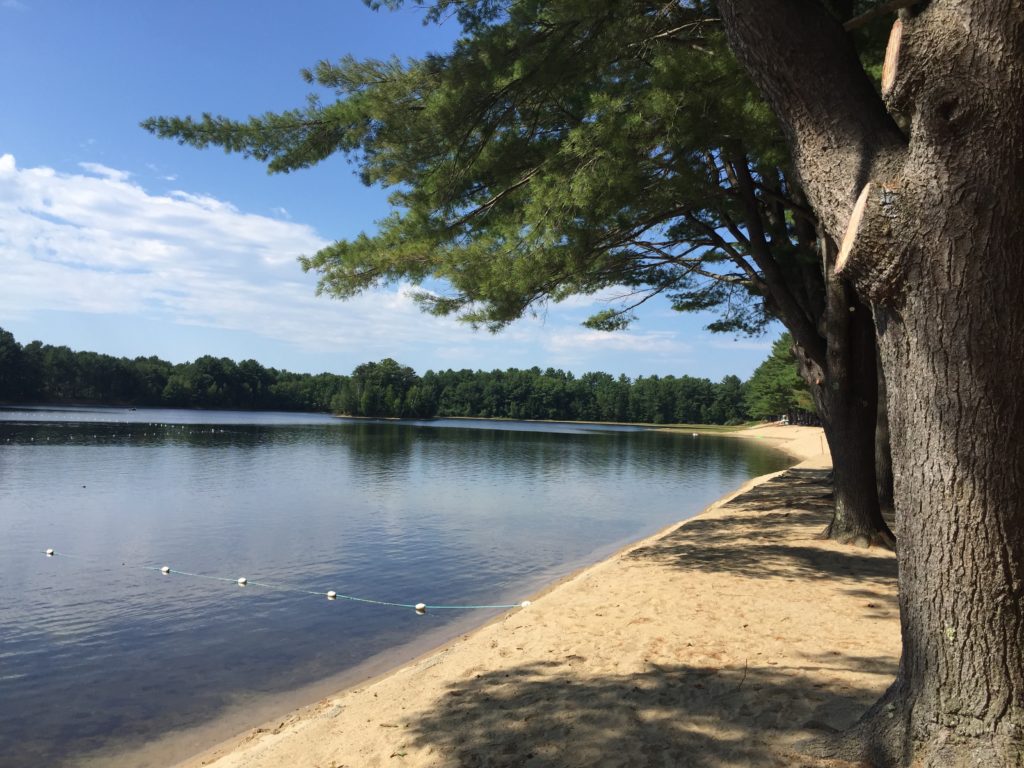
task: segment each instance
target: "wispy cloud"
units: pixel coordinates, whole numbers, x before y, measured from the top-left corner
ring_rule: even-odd
[[[342,303],[315,295],[315,277],[302,273],[296,257],[318,250],[328,243],[310,226],[291,220],[283,208],[268,216],[250,214],[223,200],[181,189],[158,195],[147,191],[131,173],[97,163],[80,163],[81,173],[63,173],[47,167],[19,168],[12,154],[0,155],[0,268],[5,278],[0,296],[0,318],[28,318],[40,309],[143,318],[173,325],[240,331],[353,364],[389,355],[425,367],[526,367],[536,364],[576,369],[647,370],[661,362],[675,367],[693,351],[672,332],[632,332],[610,334],[579,328],[580,310],[613,297],[613,292],[550,306],[542,319],[524,320],[497,336],[473,331],[455,320],[424,315],[413,301],[409,284],[371,292]]]
[[[126,181],[131,177],[131,173],[111,168],[99,163],[89,162],[80,162],[79,166],[89,173],[93,175],[117,181]]]
[[[345,304],[314,297],[315,279],[302,273],[295,259],[328,244],[310,226],[242,212],[231,204],[212,197],[179,190],[165,195],[151,194],[130,179],[132,174],[95,163],[82,163],[83,174],[65,174],[44,167],[20,169],[10,154],[0,156],[0,266],[5,276],[5,289],[0,295],[0,312],[9,317],[43,309],[157,317],[176,323],[246,331],[313,349],[327,350],[404,335],[443,341],[468,332],[451,321],[423,317],[410,297],[407,286],[360,297]]]
[[[552,349],[567,353],[573,350],[585,350],[598,349],[637,352],[659,355],[680,355],[692,351],[692,346],[678,339],[676,334],[666,331],[638,332],[608,332],[595,330],[568,328],[551,333],[546,343]]]
[[[613,286],[604,288],[592,294],[578,294],[570,296],[557,303],[558,307],[565,309],[583,309],[592,310],[605,309],[612,305],[618,305],[629,302],[632,296],[631,289],[621,286],[617,287]]]
[[[170,174],[164,173],[155,163],[146,163],[146,167],[155,175],[155,177],[165,181],[172,182],[176,181],[178,178],[177,174]]]

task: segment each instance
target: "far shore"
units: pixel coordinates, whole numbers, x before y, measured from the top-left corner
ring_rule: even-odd
[[[58,407],[81,408],[106,408],[120,410],[154,409],[204,412],[221,411],[236,413],[279,413],[319,415],[354,421],[431,421],[452,420],[555,424],[633,427],[669,431],[680,431],[737,436],[748,430],[757,430],[767,427],[780,426],[778,422],[747,422],[740,424],[658,423],[644,422],[548,419],[515,419],[507,417],[461,416],[405,417],[379,416],[359,416],[329,411],[255,409],[225,406],[221,407],[177,406],[102,402],[82,400],[56,402],[46,401],[18,402],[0,400],[0,408],[37,408]]]
[[[733,432],[738,438],[763,440],[801,460],[792,469],[752,480],[690,520],[675,525],[541,591],[529,607],[509,612],[400,666],[320,698],[313,704],[269,720],[179,764],[180,768],[263,766],[497,766],[596,766],[655,765],[744,766],[819,765],[799,755],[800,740],[848,726],[885,689],[895,671],[899,646],[894,557],[888,551],[851,549],[815,538],[828,517],[827,478],[830,463],[819,428],[767,426]],[[162,764],[159,741],[131,757],[133,765]],[[105,765],[129,764],[116,758]]]
[[[711,434],[736,435],[745,431],[780,426],[780,422],[746,422],[739,424],[662,423],[648,422],[548,419],[519,419],[507,417],[467,416],[402,417],[380,416],[360,416],[338,413],[330,413],[334,418],[357,421],[442,421],[446,420],[461,421],[479,421],[500,423],[505,422],[522,423],[632,427],[666,431],[681,431]]]
[[[769,446],[785,452],[801,462],[797,465],[804,468],[831,468],[831,458],[823,430],[819,427],[785,426],[775,423],[740,427],[719,432],[715,430],[714,435],[760,441]],[[666,427],[667,431],[684,431],[687,427]]]

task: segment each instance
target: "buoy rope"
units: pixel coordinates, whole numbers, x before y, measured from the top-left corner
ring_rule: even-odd
[[[157,572],[167,576],[175,575],[234,584],[241,586],[255,586],[277,591],[301,594],[306,596],[325,597],[331,600],[344,600],[381,606],[413,609],[420,613],[430,610],[510,609],[530,606],[530,601],[511,604],[469,605],[437,605],[421,603],[404,603],[379,600],[348,595],[332,590],[326,592],[311,590],[291,585],[249,580],[245,577],[233,578],[174,569],[167,566],[155,566],[147,564],[122,561],[121,566]],[[96,562],[90,558],[58,551],[51,548],[44,551],[47,557],[62,557],[92,563]]]

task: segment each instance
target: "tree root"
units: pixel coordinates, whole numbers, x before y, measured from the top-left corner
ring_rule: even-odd
[[[846,545],[850,545],[862,548],[879,547],[892,551],[896,550],[896,539],[893,533],[888,529],[867,531],[859,530],[840,530],[833,520],[824,528],[817,538],[821,540],[831,540]]]
[[[859,768],[997,768],[1024,768],[1024,733],[990,733],[966,735],[944,727],[915,728],[896,691],[899,686],[893,686],[854,726],[844,732],[811,737],[798,746],[803,764],[822,766],[847,766]]]

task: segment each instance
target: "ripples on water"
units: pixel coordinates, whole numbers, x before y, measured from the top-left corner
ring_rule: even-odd
[[[0,766],[61,765],[93,752],[146,741],[166,731],[200,724],[242,696],[277,693],[338,672],[455,618],[450,612],[426,614],[171,576],[125,566],[134,563],[265,581],[405,603],[516,603],[545,582],[700,509],[745,479],[787,466],[786,457],[744,441],[663,433],[644,429],[474,421],[350,422],[319,415],[67,408],[0,411]],[[42,556],[47,546],[85,559]],[[480,611],[481,622],[496,612]]]

